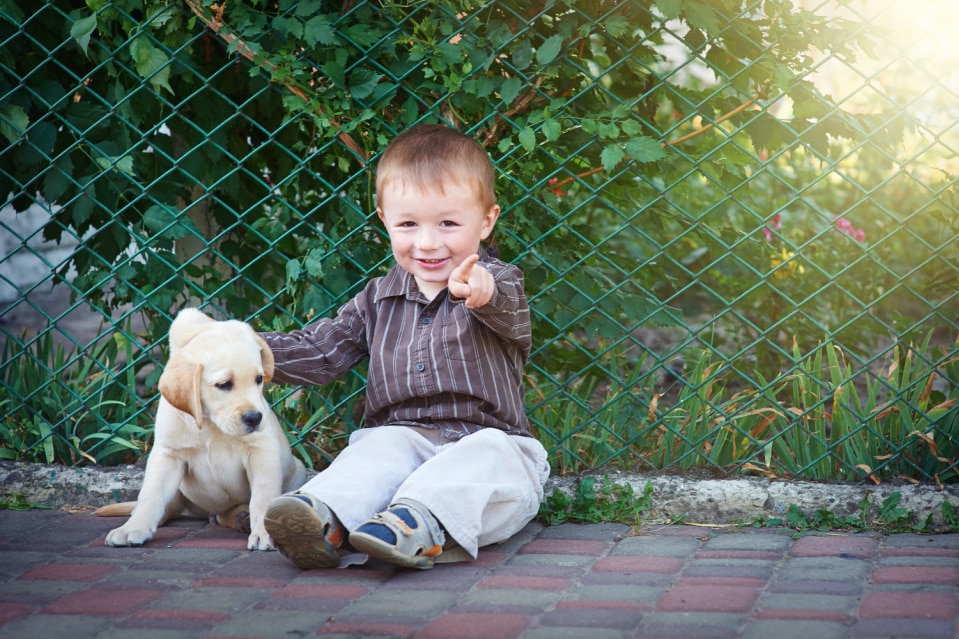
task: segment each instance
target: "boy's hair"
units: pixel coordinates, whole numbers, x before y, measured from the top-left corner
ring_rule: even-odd
[[[418,124],[400,134],[390,143],[378,162],[376,180],[376,191],[380,199],[387,185],[395,182],[419,190],[432,190],[442,193],[444,182],[455,181],[471,185],[483,209],[487,210],[496,203],[494,186],[495,171],[489,156],[479,143],[457,130],[444,125],[434,124]],[[382,200],[378,199],[377,205],[382,207]]]

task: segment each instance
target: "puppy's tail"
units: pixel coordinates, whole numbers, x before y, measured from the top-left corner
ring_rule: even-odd
[[[129,502],[125,502],[110,504],[102,507],[94,511],[93,514],[102,517],[121,517],[130,516],[137,503],[136,501],[131,501]]]

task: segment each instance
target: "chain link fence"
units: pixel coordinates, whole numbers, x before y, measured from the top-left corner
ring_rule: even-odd
[[[375,216],[371,173],[378,155],[395,133],[417,122],[442,121],[465,131],[487,147],[496,166],[502,215],[493,241],[502,257],[523,267],[534,320],[534,350],[527,370],[528,412],[557,474],[609,469],[701,472],[840,480],[954,482],[959,471],[959,197],[956,154],[959,144],[959,26],[945,1],[658,1],[381,3],[308,1],[214,3],[197,1],[0,2],[0,297],[0,412],[0,458],[69,463],[127,464],[148,451],[166,328],[178,308],[199,304],[214,317],[243,319],[262,329],[291,328],[331,313],[389,265],[388,241]],[[322,389],[269,388],[297,454],[317,467],[328,462],[362,420],[363,370]]]

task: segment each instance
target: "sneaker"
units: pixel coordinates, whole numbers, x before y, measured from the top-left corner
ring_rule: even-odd
[[[431,569],[436,559],[442,552],[445,541],[445,535],[438,522],[425,506],[412,500],[401,499],[382,512],[365,522],[349,535],[350,545],[358,551],[399,566],[420,569]]]
[[[335,516],[324,503],[304,493],[292,493],[277,498],[269,505],[265,517],[265,526],[279,552],[298,568],[305,569],[337,567],[341,561],[338,551],[345,538],[347,532]]]

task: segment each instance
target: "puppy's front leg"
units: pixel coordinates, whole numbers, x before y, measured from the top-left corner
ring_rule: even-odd
[[[122,526],[113,530],[106,536],[105,544],[109,546],[126,546],[141,545],[152,539],[159,525],[171,516],[183,510],[185,499],[178,490],[185,471],[183,463],[172,457],[163,448],[155,448],[148,459],[144,475],[144,480],[138,495],[138,500],[129,520]]]
[[[250,460],[247,471],[251,489],[249,509],[251,532],[248,539],[248,550],[274,550],[274,543],[266,530],[264,522],[266,510],[271,502],[282,494],[282,478],[279,466],[272,455],[253,455]]]

